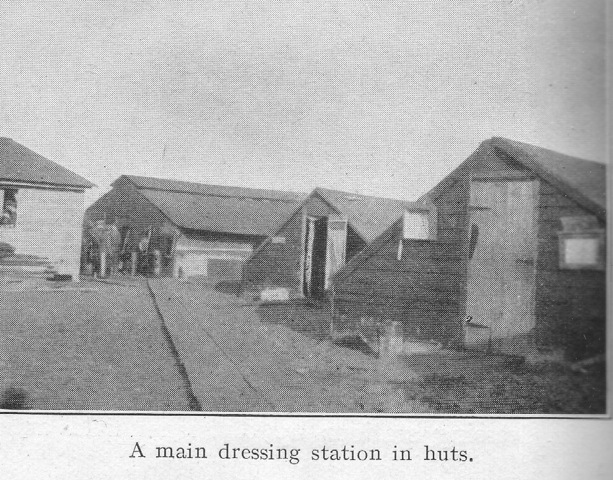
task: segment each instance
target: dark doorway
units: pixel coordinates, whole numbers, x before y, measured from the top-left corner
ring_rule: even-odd
[[[321,218],[315,222],[315,238],[313,248],[313,258],[311,284],[311,296],[318,298],[324,297],[325,285],[327,250],[327,218]]]
[[[305,252],[303,294],[308,297],[322,298],[325,290],[326,265],[327,243],[327,218],[309,218],[306,225]]]

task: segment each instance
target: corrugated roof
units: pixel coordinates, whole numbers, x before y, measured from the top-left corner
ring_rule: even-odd
[[[306,194],[293,192],[272,190],[256,189],[230,186],[214,185],[168,179],[130,175],[122,175],[113,184],[123,179],[127,179],[138,188],[167,191],[172,192],[179,192],[203,195],[241,198],[264,199],[293,201],[300,201]]]
[[[388,227],[403,214],[404,209],[416,203],[395,199],[362,195],[322,188],[317,188],[314,193],[318,194],[342,214],[346,216],[349,223],[364,240],[369,243],[379,236]]]
[[[247,235],[268,236],[294,211],[302,196],[296,193],[202,184],[146,177],[122,176],[115,183],[122,178],[128,179],[146,199],[154,205],[171,221],[180,228]]]
[[[0,180],[6,180],[51,185],[87,188],[94,186],[94,184],[73,172],[42,156],[9,138],[4,137],[0,137]]]
[[[587,200],[604,212],[607,208],[606,199],[606,165],[598,162],[581,159],[529,144],[500,137],[494,137],[489,141],[493,147],[502,149],[510,156],[546,179],[555,183],[569,195],[580,202]],[[579,200],[577,196],[584,197]]]

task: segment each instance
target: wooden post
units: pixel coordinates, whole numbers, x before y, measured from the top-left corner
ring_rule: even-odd
[[[304,277],[305,259],[306,237],[306,228],[307,222],[306,209],[303,207],[301,210],[301,216],[300,239],[300,250],[298,270],[298,294],[299,298],[304,297]]]
[[[100,249],[100,270],[99,274],[100,278],[105,278],[106,276],[107,262],[107,253],[104,249]]]
[[[137,251],[133,251],[132,253],[131,251],[131,274],[132,276],[136,276],[137,272],[138,258],[138,253]]]
[[[161,253],[160,251],[156,249],[153,253],[153,276],[158,278],[161,274]]]
[[[331,292],[331,310],[330,331],[330,338],[334,339],[334,325],[335,303],[335,290],[334,285],[332,285]]]

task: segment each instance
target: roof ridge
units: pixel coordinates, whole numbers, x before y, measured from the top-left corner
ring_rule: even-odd
[[[490,146],[496,150],[500,150],[514,159],[561,190],[580,205],[593,212],[602,219],[606,218],[606,176],[607,164],[572,156],[527,143],[506,139],[502,137],[493,137],[489,141]],[[598,183],[601,179],[605,190],[598,189]],[[572,171],[573,167],[584,167],[579,171]],[[597,195],[599,190],[605,195],[603,196]],[[599,169],[604,169],[601,176]],[[588,175],[584,175],[587,169]]]
[[[350,192],[322,187],[315,187],[314,191],[332,192],[334,193],[341,194],[349,196],[355,196],[363,198],[376,199],[399,202],[402,203],[415,203],[414,201],[406,200],[393,197],[386,197],[371,195],[366,195],[366,194]]]
[[[487,140],[494,142],[494,144],[498,142],[502,142],[516,148],[520,148],[524,146],[536,149],[544,152],[551,153],[562,156],[585,162],[595,163],[594,164],[607,166],[608,164],[602,161],[580,157],[548,148],[525,142],[518,140],[511,139],[507,137],[498,136],[494,136]]]
[[[137,190],[149,190],[153,191],[175,193],[188,195],[209,197],[224,198],[246,199],[259,200],[263,200],[275,202],[294,203],[300,203],[299,199],[271,197],[263,196],[255,196],[232,194],[198,192],[182,190],[151,187],[137,187]],[[229,187],[232,188],[242,188],[240,187]]]
[[[124,177],[134,184],[137,189],[148,190],[161,191],[194,195],[227,198],[239,198],[259,200],[267,200],[281,202],[296,203],[300,201],[306,194],[302,192],[297,192],[282,190],[278,190],[206,183],[194,182],[185,180],[171,179],[156,177],[125,174],[119,177],[116,181]],[[201,188],[224,189],[239,191],[235,193],[213,192],[201,190],[184,188],[173,188],[181,185],[187,185]],[[145,185],[139,184],[141,180],[172,184],[168,186],[160,185]]]

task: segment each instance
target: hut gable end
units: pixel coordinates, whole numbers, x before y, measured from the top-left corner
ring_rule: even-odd
[[[360,325],[395,320],[403,323],[405,336],[437,340],[450,345],[464,345],[472,349],[478,344],[468,339],[467,313],[478,315],[480,323],[475,325],[491,329],[490,348],[502,349],[529,348],[530,343],[565,348],[572,337],[595,328],[595,323],[605,318],[605,272],[596,265],[567,267],[560,261],[561,235],[572,217],[582,218],[595,231],[582,233],[602,240],[606,226],[606,168],[602,164],[574,158],[534,146],[496,137],[485,141],[463,162],[419,200],[433,203],[438,214],[436,240],[403,240],[402,218],[398,219],[333,277],[337,322],[360,329]],[[506,285],[486,303],[478,300],[482,286],[488,297],[487,283]],[[499,318],[503,318],[508,330],[498,331]],[[478,256],[473,258],[474,248],[470,245],[478,245]],[[493,307],[476,308],[485,303]]]

